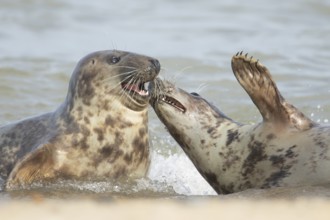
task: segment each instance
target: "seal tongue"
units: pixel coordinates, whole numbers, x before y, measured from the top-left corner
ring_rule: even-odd
[[[125,89],[137,92],[139,91],[139,89],[138,85],[134,84],[124,84],[123,88],[125,88]]]
[[[144,84],[122,84],[122,88],[129,91],[133,91],[137,93],[142,96],[148,96],[149,94],[149,92],[148,91],[144,89]]]

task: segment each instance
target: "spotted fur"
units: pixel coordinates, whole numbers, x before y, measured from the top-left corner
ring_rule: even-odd
[[[200,173],[218,193],[227,194],[251,188],[268,188],[282,186],[294,186],[307,185],[330,184],[330,127],[317,124],[308,118],[294,106],[286,102],[280,93],[267,68],[258,61],[245,55],[239,53],[232,58],[232,66],[234,74],[239,82],[249,95],[261,113],[263,121],[254,125],[244,125],[234,121],[226,116],[219,110],[196,93],[190,94],[183,90],[176,87],[170,82],[157,79],[151,86],[154,95],[150,102],[159,118],[165,125],[170,133],[192,161]],[[180,108],[175,107],[165,100],[170,98],[179,104]]]
[[[51,181],[61,179],[90,180],[100,180],[141,177],[146,174],[149,164],[149,157],[147,112],[149,96],[143,96],[123,87],[123,83],[129,84],[128,88],[137,90],[140,84],[154,79],[160,71],[160,64],[156,59],[124,51],[100,51],[88,55],[79,62],[72,75],[70,82],[67,96],[62,105],[53,112],[20,121],[15,123],[0,127],[0,177],[6,181],[6,190],[27,186],[34,182],[43,181]]]

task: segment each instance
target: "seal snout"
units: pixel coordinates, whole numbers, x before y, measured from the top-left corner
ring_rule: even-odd
[[[156,73],[159,73],[161,67],[160,62],[156,59],[149,59],[150,63],[151,63],[153,68],[155,69]]]
[[[168,81],[164,81],[159,78],[156,78],[156,79],[150,82],[149,85],[148,89],[152,94],[151,98],[149,102],[150,103],[152,107],[154,107],[160,103],[164,103],[174,108],[182,113],[186,113],[187,109],[177,98],[174,92],[174,94],[173,95],[174,85]]]
[[[149,65],[144,73],[143,71],[144,75],[140,75],[138,80],[131,80],[127,83],[122,83],[122,88],[130,92],[134,92],[138,94],[143,97],[148,97],[149,99],[149,88],[148,90],[149,85],[148,84],[157,76],[160,71],[161,66],[159,61],[158,60],[153,58],[148,58]]]

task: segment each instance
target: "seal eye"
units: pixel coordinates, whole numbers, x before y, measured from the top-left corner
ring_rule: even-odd
[[[197,93],[195,92],[192,92],[191,95],[197,96],[201,96]]]
[[[120,61],[120,57],[114,56],[113,55],[110,59],[110,63],[113,64],[115,64],[119,62]]]

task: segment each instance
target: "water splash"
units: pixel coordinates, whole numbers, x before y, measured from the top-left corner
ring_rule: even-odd
[[[152,181],[156,181],[172,187],[176,193],[184,195],[215,195],[216,193],[204,179],[203,179],[194,166],[184,153],[175,153],[169,156],[164,156],[154,151],[151,156],[152,160],[150,170],[148,176]]]

